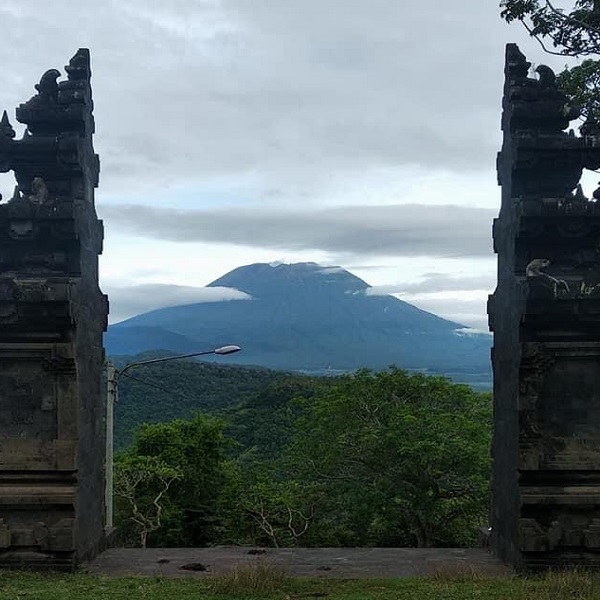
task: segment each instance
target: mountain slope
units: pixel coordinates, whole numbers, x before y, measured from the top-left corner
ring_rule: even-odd
[[[252,364],[278,369],[317,371],[354,369],[364,367],[379,369],[395,363],[399,367],[447,373],[465,372],[482,373],[484,380],[489,374],[489,335],[460,335],[462,325],[441,318],[393,297],[368,295],[368,284],[341,268],[324,268],[314,263],[272,265],[256,264],[237,268],[209,285],[237,288],[252,296],[252,300],[205,303],[165,308],[140,315],[111,326],[106,337],[108,354],[130,354],[158,348],[178,352],[208,349],[227,344],[239,344],[244,351],[221,360],[231,363]]]
[[[180,360],[137,367],[119,379],[119,399],[115,406],[115,437],[117,449],[124,448],[130,444],[133,432],[140,424],[167,421],[177,418],[189,418],[197,411],[221,414],[239,405],[245,406],[255,398],[264,395],[272,385],[282,382],[310,382],[310,378],[265,369],[213,364],[189,360]],[[155,358],[151,352],[136,356],[123,357],[116,363],[119,369],[127,363]],[[245,431],[238,419],[235,423],[236,430]]]

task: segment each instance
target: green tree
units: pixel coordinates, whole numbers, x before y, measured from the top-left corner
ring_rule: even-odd
[[[266,461],[262,463],[255,463],[245,467],[243,494],[238,497],[238,504],[245,522],[246,539],[254,544],[281,547],[303,544],[314,521],[318,500],[314,493],[315,489],[310,482],[293,478],[295,474],[282,471],[279,461]]]
[[[219,540],[221,535],[220,506],[221,498],[228,486],[231,472],[227,467],[225,453],[228,442],[223,433],[225,422],[198,413],[190,420],[177,419],[166,423],[143,424],[136,433],[132,447],[126,454],[129,460],[147,461],[152,460],[177,472],[178,476],[164,493],[162,497],[162,527],[150,534],[150,544],[155,545],[204,545]]]
[[[409,374],[395,368],[375,374],[365,370],[341,379],[338,383],[318,393],[307,415],[302,420],[294,441],[288,450],[288,460],[295,471],[295,479],[309,487],[314,498],[317,485],[321,501],[314,506],[314,523],[307,537],[312,543],[334,542],[344,545],[410,545],[425,546],[468,543],[473,541],[477,526],[486,522],[490,459],[489,454],[491,407],[489,395],[477,394],[466,386],[453,384],[444,378]]]
[[[133,431],[143,423],[163,422],[178,418],[189,419],[198,410],[211,415],[230,410],[258,394],[271,382],[284,377],[281,373],[264,369],[216,364],[191,360],[178,360],[140,366],[126,373],[119,381],[119,401],[115,406],[116,444],[119,449],[125,449],[131,445],[133,438]],[[116,359],[117,367],[121,368],[128,363],[165,356],[163,351]]]
[[[293,435],[296,421],[306,407],[306,400],[311,398],[317,389],[331,382],[332,378],[321,378],[290,374],[286,374],[265,384],[261,389],[249,399],[244,401],[226,414],[229,419],[229,424],[226,432],[240,444],[242,462],[262,461],[279,457]],[[298,403],[297,399],[305,399]]]

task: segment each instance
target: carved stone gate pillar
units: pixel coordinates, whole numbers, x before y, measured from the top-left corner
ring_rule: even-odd
[[[494,222],[494,246],[498,256],[498,284],[488,308],[494,339],[492,355],[494,371],[494,422],[492,500],[492,546],[501,558],[521,569],[536,569],[567,565],[600,566],[600,203],[586,198],[578,185],[583,168],[597,169],[600,165],[600,132],[595,124],[587,121],[580,136],[565,131],[578,112],[556,86],[554,73],[546,66],[537,67],[538,78],[528,77],[529,64],[514,43],[507,46],[502,126],[505,138],[498,159],[499,181],[502,187],[502,201],[499,218]]]
[[[0,172],[13,171],[17,182],[12,198],[0,204],[0,566],[23,566],[33,568],[70,568],[95,554],[104,540],[104,506],[105,406],[102,375],[104,355],[102,341],[108,310],[107,300],[98,287],[98,257],[102,249],[103,230],[94,208],[94,189],[98,184],[99,160],[91,144],[94,127],[89,51],[81,48],[66,67],[67,80],[58,81],[61,74],[55,69],[46,72],[35,87],[38,94],[17,108],[16,119],[27,127],[22,139],[17,139],[5,111],[0,124]]]

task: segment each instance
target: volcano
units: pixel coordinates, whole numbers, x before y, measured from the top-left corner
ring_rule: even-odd
[[[358,368],[383,369],[393,364],[401,368],[443,374],[479,387],[488,387],[491,381],[490,362],[491,336],[483,334],[470,333],[464,326],[427,312],[394,297],[373,295],[367,283],[341,267],[324,267],[315,263],[277,264],[258,263],[236,268],[208,285],[239,289],[252,297],[248,300],[235,300],[168,307],[142,314],[110,326],[105,339],[108,355],[129,355],[151,350],[161,350],[179,353],[192,352],[232,344],[240,345],[244,351],[227,357],[227,363],[248,364],[283,370],[328,374]]]

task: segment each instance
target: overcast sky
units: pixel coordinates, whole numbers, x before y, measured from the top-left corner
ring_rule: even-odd
[[[4,0],[0,3],[1,61],[0,105],[13,117],[15,106],[29,98],[42,72],[63,67],[79,46],[91,48],[96,125],[95,146],[103,165],[96,199],[99,216],[105,220],[105,251],[101,261],[102,287],[111,297],[112,322],[162,305],[235,299],[235,291],[208,292],[201,287],[233,268],[254,262],[307,261],[343,266],[376,287],[375,293],[392,293],[416,305],[472,327],[486,328],[485,299],[495,286],[495,262],[491,240],[491,221],[498,211],[500,194],[493,168],[502,137],[499,130],[505,42],[516,41],[532,62],[562,66],[562,60],[547,56],[517,25],[508,26],[500,20],[497,0],[462,0],[447,6],[443,3],[394,0],[55,0]],[[0,191],[10,198],[13,184],[12,174],[0,176]]]

